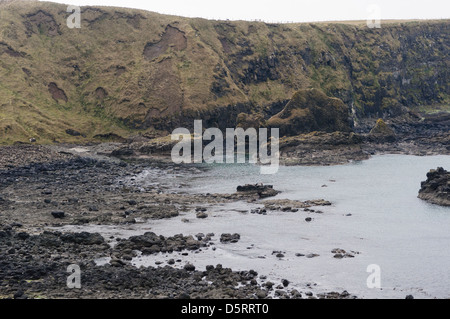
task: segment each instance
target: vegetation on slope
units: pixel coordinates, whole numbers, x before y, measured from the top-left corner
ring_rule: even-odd
[[[191,19],[137,10],[106,7],[82,7],[80,29],[68,29],[66,6],[52,3],[16,1],[2,4],[0,11],[0,143],[25,142],[34,137],[40,143],[63,142],[84,142],[117,136],[129,136],[138,133],[151,136],[166,133],[179,126],[190,127],[195,119],[203,119],[207,124],[222,127],[235,127],[239,115],[262,116],[267,120],[280,111],[297,91],[314,88],[343,101],[355,120],[369,116],[384,117],[399,114],[406,107],[449,104],[448,65],[450,24],[446,21],[394,22],[383,24],[381,29],[369,29],[364,24],[352,23],[287,24],[279,25],[255,22]]]

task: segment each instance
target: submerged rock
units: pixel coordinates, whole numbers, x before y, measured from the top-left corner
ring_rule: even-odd
[[[418,197],[431,203],[443,206],[450,206],[450,172],[448,172],[441,167],[440,167],[435,170],[430,170],[427,176],[427,180],[421,183],[421,188]]]

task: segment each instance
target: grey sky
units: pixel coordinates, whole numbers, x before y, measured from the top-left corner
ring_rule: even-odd
[[[189,17],[199,17],[215,19],[246,20],[260,19],[266,21],[287,21],[302,22],[348,20],[367,20],[374,11],[368,11],[371,5],[375,4],[379,7],[381,19],[438,19],[450,17],[450,0],[444,0],[332,0],[228,0],[224,1],[210,0],[114,0],[56,0],[55,2],[84,6],[89,5],[113,6],[135,8],[167,14],[171,14]]]

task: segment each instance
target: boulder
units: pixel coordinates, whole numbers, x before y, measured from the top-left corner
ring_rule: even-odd
[[[240,239],[240,235],[236,233],[235,234],[231,234],[227,233],[226,234],[222,234],[220,238],[220,242],[223,243],[237,243]]]
[[[61,219],[65,217],[65,213],[61,211],[54,211],[56,212],[51,212],[51,214],[54,218],[59,219]]]
[[[369,141],[376,142],[394,142],[396,139],[396,135],[394,131],[381,119],[378,119],[375,125],[372,129],[368,135],[368,137]]]

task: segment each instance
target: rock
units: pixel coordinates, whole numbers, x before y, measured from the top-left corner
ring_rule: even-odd
[[[396,139],[396,135],[394,131],[381,119],[378,119],[374,127],[370,132],[368,136],[369,141],[381,143],[384,142],[394,142]]]
[[[407,295],[405,299],[409,300],[413,300],[415,298],[411,295]]]
[[[100,245],[105,243],[105,242],[104,238],[98,233],[94,233],[83,232],[79,233],[70,233],[62,234],[60,237],[63,242],[72,243],[83,245]]]
[[[61,219],[65,217],[65,213],[61,211],[57,211],[55,212],[51,212],[51,214],[54,218],[59,219]]]
[[[239,193],[243,193],[248,196],[254,195],[258,195],[260,199],[261,198],[265,198],[268,197],[275,196],[280,193],[280,192],[273,189],[273,185],[264,185],[261,183],[259,184],[247,184],[242,186],[238,186],[237,188],[237,192]]]
[[[110,264],[111,266],[116,267],[121,267],[125,265],[125,262],[119,259],[115,258],[113,258],[112,260],[111,258]]]
[[[206,219],[208,216],[209,215],[203,212],[200,212],[196,214],[196,217],[200,219]]]
[[[77,136],[81,136],[85,137],[85,135],[75,130],[71,129],[67,129],[66,132],[66,134],[77,137]]]
[[[284,287],[288,287],[289,283],[290,283],[287,279],[283,279],[282,282],[282,283]]]
[[[267,215],[267,210],[263,208],[255,208],[257,209],[253,209],[249,212],[252,214]]]
[[[447,171],[440,167],[435,170],[430,170],[427,175],[427,180],[421,183],[421,188],[418,197],[421,199],[437,205],[446,206],[450,206],[450,172]]]
[[[170,259],[166,262],[170,265],[171,265],[175,264],[175,260],[174,259]]]
[[[202,233],[198,233],[195,237],[200,241],[206,236]]]
[[[256,297],[259,299],[264,299],[266,298],[268,294],[266,290],[261,290],[263,289],[259,290],[256,293]]]
[[[310,217],[308,217],[306,218],[305,219],[306,222],[311,222],[312,220],[312,218]]]
[[[282,258],[286,256],[285,255],[281,253],[280,253],[276,254],[277,259],[278,258]]]
[[[240,239],[240,235],[236,233],[234,234],[233,234],[226,233],[221,235],[220,240],[221,243],[237,243]]]
[[[263,284],[263,287],[264,285],[267,289],[271,290],[274,285],[274,283],[273,283],[269,281]]]
[[[115,149],[115,150],[111,152],[111,156],[118,157],[127,156],[131,156],[135,154],[134,150],[127,147],[123,147],[121,148]]]
[[[17,234],[17,237],[22,240],[25,240],[29,238],[31,236],[27,233],[25,232],[21,232]]]
[[[280,136],[295,136],[304,133],[309,133],[314,131],[333,132],[339,131],[344,132],[350,132],[351,128],[348,119],[348,108],[340,99],[328,96],[320,90],[314,89],[307,89],[296,92],[281,112],[270,118],[267,122],[268,126],[279,128]]]
[[[187,271],[195,271],[196,267],[195,269],[195,266],[189,263],[187,263],[183,268]]]

